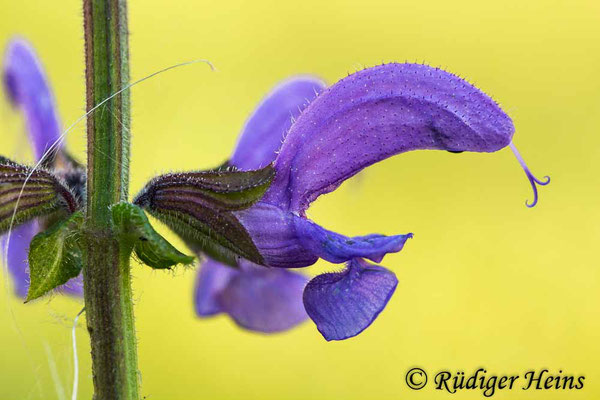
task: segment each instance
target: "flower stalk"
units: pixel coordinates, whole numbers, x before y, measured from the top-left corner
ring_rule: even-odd
[[[85,226],[84,295],[88,330],[90,334],[94,390],[96,399],[139,399],[137,357],[129,263],[131,249],[124,243],[120,242],[113,227],[110,206],[127,199],[129,168],[129,94],[125,91],[107,102],[103,111],[89,114],[87,122],[88,157],[87,168],[87,202]],[[86,65],[87,109],[91,109],[112,94],[129,83],[127,9],[125,0],[84,0],[84,26]]]

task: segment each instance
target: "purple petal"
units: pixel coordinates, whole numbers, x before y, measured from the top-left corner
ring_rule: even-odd
[[[234,320],[239,325],[250,330],[268,333],[272,333],[287,330],[304,321],[307,317],[302,300],[303,290],[308,280],[305,276],[282,269],[273,269],[252,265],[232,278],[230,282],[219,295],[219,303],[222,307]]]
[[[6,92],[11,101],[24,112],[31,142],[33,143],[35,157],[39,160],[47,149],[59,138],[61,130],[54,99],[42,67],[33,49],[25,40],[16,38],[9,43],[4,60],[3,79]]]
[[[294,220],[296,216],[275,206],[260,202],[247,209],[234,213],[247,231],[264,260],[266,265],[271,267],[292,268],[306,267],[313,264],[318,260],[317,256],[306,250],[296,232]]]
[[[317,256],[333,263],[341,263],[358,257],[370,259],[375,262],[380,262],[387,253],[392,253],[399,252],[403,247],[406,241],[413,236],[411,233],[403,235],[388,236],[375,234],[350,238],[346,236],[327,230],[307,219],[296,216],[295,221],[296,232],[305,248]]]
[[[233,277],[240,271],[211,259],[207,259],[201,264],[197,277],[194,299],[195,310],[198,316],[205,317],[214,315],[223,311],[217,300],[219,294],[227,285]]]
[[[512,121],[491,98],[467,82],[443,70],[415,64],[388,64],[363,70],[343,79],[325,91],[307,107],[290,130],[275,162],[277,175],[263,201],[288,209],[301,212],[320,195],[331,191],[365,167],[396,154],[417,149],[436,149],[454,151],[494,152],[508,145],[514,132]]]
[[[342,340],[358,335],[371,324],[385,307],[394,292],[398,282],[395,275],[390,271],[382,267],[369,264],[361,259],[354,259],[348,263],[347,268],[341,272],[318,275],[309,282],[304,291],[303,299],[306,311],[326,340]]]
[[[11,233],[8,250],[6,263],[9,271],[12,276],[15,287],[15,294],[20,297],[25,298],[27,294],[29,283],[28,253],[30,243],[33,238],[39,231],[38,223],[34,220],[14,228]],[[2,237],[1,245],[2,252],[4,253],[7,237]]]
[[[325,87],[324,83],[317,79],[309,77],[296,77],[284,82],[272,90],[264,99],[247,121],[243,129],[234,153],[231,158],[230,163],[240,169],[245,170],[257,169],[265,166],[274,160],[285,135],[292,124],[292,119],[298,117],[300,113]]]

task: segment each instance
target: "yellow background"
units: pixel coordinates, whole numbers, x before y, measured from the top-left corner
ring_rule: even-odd
[[[411,1],[146,1],[135,0],[130,3],[131,73],[133,81],[173,63],[199,58],[211,59],[219,71],[213,73],[200,64],[171,71],[132,89],[132,194],[157,172],[214,167],[229,156],[243,122],[263,95],[281,79],[297,73],[317,74],[331,83],[358,69],[387,61],[419,61],[442,67],[466,77],[499,101],[516,123],[516,144],[535,173],[552,175],[552,185],[541,189],[541,201],[534,210],[524,207],[532,193],[522,171],[508,149],[494,154],[451,154],[443,152],[416,152],[400,155],[370,168],[312,206],[308,215],[328,228],[351,235],[371,233],[416,233],[401,253],[388,255],[382,264],[395,270],[401,282],[389,305],[372,326],[359,336],[343,342],[326,343],[310,321],[289,333],[267,336],[240,331],[226,316],[205,320],[196,319],[191,302],[195,271],[156,272],[135,263],[133,267],[140,365],[144,396],[157,399],[482,399],[479,389],[452,395],[428,387],[416,393],[407,388],[403,377],[410,367],[421,366],[432,375],[441,369],[472,371],[481,365],[494,374],[518,374],[543,368],[586,377],[584,389],[577,391],[499,391],[494,399],[591,399],[600,397],[600,293],[598,250],[600,243],[600,4],[597,0]],[[70,398],[73,369],[70,325],[82,302],[58,296],[23,305],[3,283],[0,295],[0,399]],[[0,1],[0,44],[17,32],[34,42],[51,79],[65,127],[84,112],[83,48],[80,1]],[[0,103],[1,153],[22,160],[30,159],[22,120],[3,99]],[[77,332],[80,363],[80,399],[91,398],[89,346],[83,320]],[[68,146],[83,160],[85,156],[83,123],[68,135]],[[308,272],[336,269],[331,264],[321,263]]]

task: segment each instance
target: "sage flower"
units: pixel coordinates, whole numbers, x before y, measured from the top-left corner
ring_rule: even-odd
[[[10,103],[24,114],[28,135],[36,161],[42,160],[43,169],[51,170],[53,174],[60,178],[73,193],[75,201],[81,202],[85,180],[84,172],[62,146],[57,146],[55,151],[47,152],[54,143],[58,141],[61,131],[61,126],[52,92],[42,66],[33,49],[24,39],[16,38],[8,44],[4,57],[2,76],[4,91]],[[30,243],[34,236],[44,229],[53,220],[46,218],[29,221],[12,229],[8,243],[6,264],[13,279],[15,292],[20,297],[26,297],[29,285],[28,252]],[[82,296],[81,276],[64,285],[59,289],[66,294]],[[0,211],[12,214],[13,209],[5,207]],[[5,235],[2,240],[2,251],[4,251],[7,239]]]
[[[339,185],[368,166],[400,153],[415,150],[494,152],[510,145],[534,189],[533,207],[538,199],[536,184],[545,185],[550,179],[539,180],[531,173],[512,142],[514,127],[512,121],[490,97],[464,80],[445,71],[424,65],[391,63],[359,71],[327,88],[318,78],[302,77],[287,80],[266,97],[246,124],[229,162],[214,170],[162,175],[151,180],[133,201],[135,205],[119,204],[112,209],[114,220],[124,239],[132,241],[139,259],[154,268],[168,268],[177,263],[189,264],[193,259],[177,251],[153,230],[139,206],[167,224],[200,256],[205,256],[196,280],[195,307],[199,317],[225,312],[240,326],[254,331],[275,332],[289,329],[310,317],[326,340],[342,340],[359,334],[377,318],[395,291],[398,280],[392,271],[380,265],[386,254],[401,251],[412,233],[391,235],[373,234],[351,237],[328,230],[307,218],[306,211],[315,199],[336,189]],[[35,171],[1,158],[2,224],[7,225],[11,212],[19,216],[12,231],[7,261],[18,296],[25,296],[28,285],[27,253],[32,237],[61,218],[85,207],[85,172],[59,143],[60,125],[53,97],[41,66],[29,44],[17,38],[7,46],[2,77],[9,101],[23,112],[35,156],[42,166]],[[310,279],[292,269],[310,266],[320,259],[345,266],[339,271],[320,274]],[[77,277],[60,288],[67,293],[81,295],[81,283]],[[17,184],[29,173],[35,182],[24,198]],[[79,264],[66,267],[60,285],[79,273]],[[49,289],[41,286],[30,297],[37,298]],[[25,199],[20,209],[13,207],[16,197]],[[36,206],[45,207],[33,221]],[[82,255],[72,246],[74,258]],[[70,223],[80,224],[80,214]]]
[[[241,260],[237,269],[209,258],[201,263],[197,277],[194,298],[195,312],[203,318],[224,312],[230,315],[238,325],[251,330],[269,333],[287,330],[304,321],[307,317],[302,301],[303,290],[309,280],[306,276],[286,269],[264,267],[246,260]],[[274,161],[286,133],[305,106],[323,90],[325,85],[322,81],[309,77],[298,77],[284,82],[274,89],[263,101],[245,124],[235,149],[228,164],[240,170],[254,170],[268,165]]]
[[[210,259],[203,264],[196,285],[196,312],[204,316],[226,311],[239,325],[266,333],[287,329],[303,320],[299,302],[302,280],[294,273],[278,270],[305,267],[313,264],[320,258],[333,263],[347,263],[342,271],[315,276],[304,288],[302,295],[304,309],[327,340],[341,340],[357,335],[370,325],[387,304],[397,285],[395,274],[384,267],[367,262],[380,263],[386,254],[400,251],[412,233],[388,236],[378,234],[350,237],[327,230],[306,217],[307,207],[318,197],[334,190],[344,181],[368,166],[393,155],[413,150],[443,150],[453,152],[495,152],[511,144],[514,128],[512,121],[490,97],[461,78],[440,69],[424,65],[391,63],[363,70],[347,77],[327,89],[313,79],[301,78],[292,80],[275,89],[262,103],[247,123],[231,159],[227,165],[241,171],[256,170],[272,164],[276,175],[263,197],[247,208],[219,211],[241,227],[251,242],[249,247],[238,251],[223,237],[211,236],[211,231],[191,238],[190,232],[197,232],[192,222],[203,217],[195,210],[206,207],[206,203],[192,196],[174,206],[177,184],[194,185],[193,179],[173,174],[152,180],[134,201],[167,224],[198,252],[213,255],[239,268],[234,270]],[[206,219],[195,224],[212,226],[213,221]],[[169,181],[173,182],[168,192],[160,187]]]

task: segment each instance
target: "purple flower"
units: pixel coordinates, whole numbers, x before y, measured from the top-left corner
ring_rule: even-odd
[[[251,207],[234,213],[247,231],[263,259],[265,268],[241,260],[239,269],[233,269],[210,259],[202,265],[197,281],[195,299],[196,311],[202,317],[226,311],[240,326],[259,331],[272,332],[287,329],[301,321],[300,299],[302,282],[297,275],[278,268],[298,268],[310,265],[322,258],[333,263],[348,263],[343,271],[316,276],[306,286],[302,294],[304,308],[326,340],[341,340],[357,335],[370,325],[387,304],[397,285],[397,279],[392,272],[380,266],[370,264],[365,259],[379,263],[387,253],[400,251],[411,234],[388,236],[376,234],[350,238],[327,230],[306,218],[305,211],[318,196],[333,191],[344,181],[368,166],[396,154],[418,149],[451,151],[494,152],[511,144],[514,128],[511,120],[491,98],[467,82],[443,70],[415,64],[387,64],[360,71],[325,89],[320,82],[307,78],[296,78],[277,87],[261,104],[246,124],[230,164],[243,170],[258,169],[274,161],[275,178],[264,197]],[[288,296],[284,296],[282,288],[286,288]]]
[[[6,95],[13,106],[23,112],[30,140],[36,160],[40,161],[49,148],[60,139],[61,127],[53,96],[42,67],[32,47],[23,39],[16,38],[9,43],[4,56],[2,78]],[[26,297],[29,284],[29,277],[27,256],[30,242],[36,234],[40,232],[44,224],[35,220],[12,229],[8,247],[6,263],[14,281],[16,294],[21,297]],[[81,174],[73,172],[77,166],[74,160],[59,146],[56,151],[46,154],[44,165],[54,170],[56,174],[72,186],[82,187]],[[82,296],[81,276],[62,286],[61,291],[73,295]],[[2,249],[4,252],[7,237],[2,237]]]
[[[236,269],[211,259],[206,259],[200,267],[195,288],[195,311],[200,316],[205,317],[224,312],[230,315],[238,325],[251,330],[269,333],[287,330],[304,321],[307,317],[302,301],[303,290],[308,280],[304,275],[278,268],[267,268],[242,259]],[[274,160],[286,133],[302,109],[324,89],[324,82],[309,77],[300,77],[284,82],[265,98],[251,118],[247,121],[234,152],[229,163],[242,170],[254,170],[269,164]]]
[[[237,214],[265,259],[267,268],[242,260],[238,270],[210,259],[204,262],[198,275],[195,294],[195,306],[198,316],[208,316],[223,312],[229,314],[241,327],[262,332],[275,332],[289,329],[304,320],[308,313],[327,340],[338,340],[354,336],[369,326],[385,306],[395,289],[397,281],[393,273],[381,267],[368,264],[362,257],[379,263],[386,253],[400,251],[411,234],[393,236],[373,235],[351,238],[326,230],[293,210],[267,203],[265,199],[274,192],[270,188],[263,200],[252,207]],[[300,77],[288,81],[279,86],[261,103],[244,128],[229,164],[244,170],[258,169],[274,161],[282,143],[288,143],[289,137],[283,139],[305,107],[325,89],[323,83],[312,78]],[[294,268],[312,265],[319,257],[334,263],[348,262],[348,268],[339,273],[319,275],[306,285],[308,279],[297,273],[272,267]],[[275,163],[276,169],[282,156],[283,151]]]

